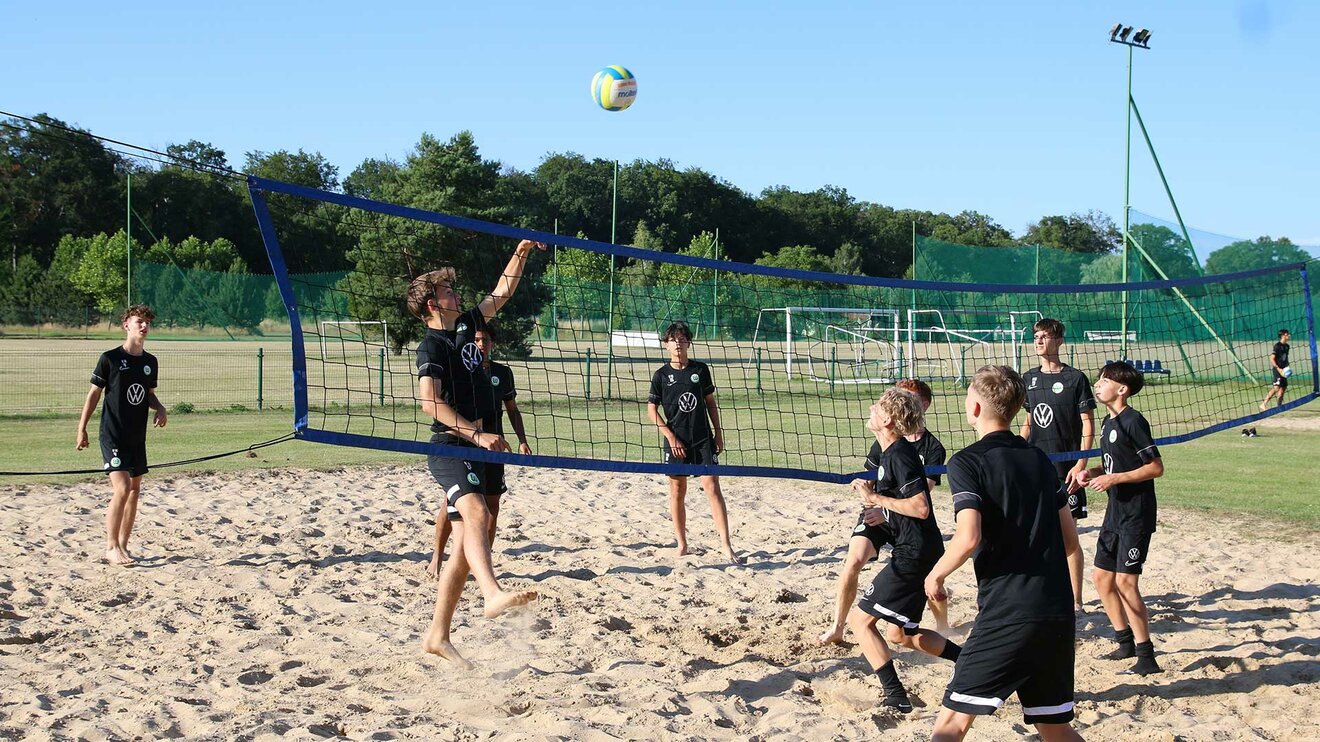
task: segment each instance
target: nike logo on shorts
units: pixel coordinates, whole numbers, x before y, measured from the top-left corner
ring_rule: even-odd
[[[1126,561],[1124,566],[1134,566],[1140,563],[1139,561]]]

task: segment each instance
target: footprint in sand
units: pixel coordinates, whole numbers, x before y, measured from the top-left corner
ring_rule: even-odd
[[[263,670],[250,670],[239,675],[237,679],[240,684],[247,685],[258,685],[266,683],[273,678],[272,674]]]

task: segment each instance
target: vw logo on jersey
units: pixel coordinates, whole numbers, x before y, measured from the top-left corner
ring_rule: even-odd
[[[143,373],[148,376],[150,376],[152,372],[151,366],[147,365],[143,367]]]
[[[1032,410],[1032,420],[1034,424],[1042,428],[1048,428],[1052,424],[1054,417],[1054,411],[1047,403],[1040,403]]]
[[[1078,503],[1078,499],[1076,493],[1068,496],[1068,503],[1070,507],[1076,507]]]
[[[1108,441],[1111,443],[1115,443],[1117,438],[1117,429],[1110,429],[1108,436]]]
[[[1106,452],[1103,456],[1103,467],[1106,474],[1112,474],[1113,466],[1113,460],[1111,455]]]
[[[699,382],[699,376],[697,373],[693,373],[690,377],[691,381],[695,383]]]
[[[1056,382],[1052,385],[1051,389],[1053,393],[1058,394],[1063,391],[1063,384],[1060,382]]]
[[[134,383],[128,387],[126,394],[127,401],[132,405],[140,405],[144,401],[145,395],[145,388],[142,384]]]
[[[471,371],[482,363],[483,358],[480,350],[475,343],[470,342],[465,344],[461,351],[461,358],[466,370]]]
[[[690,392],[684,392],[679,399],[679,408],[681,412],[690,413],[696,409],[697,405],[697,397]]]
[[[1131,560],[1135,560],[1139,559],[1140,555],[1140,550],[1135,547],[1128,549],[1128,558]]]

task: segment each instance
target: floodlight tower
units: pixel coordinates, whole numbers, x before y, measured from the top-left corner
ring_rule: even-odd
[[[1110,42],[1128,46],[1127,89],[1125,104],[1126,127],[1125,150],[1125,178],[1123,217],[1122,282],[1128,283],[1130,208],[1131,127],[1132,113],[1132,72],[1133,50],[1137,48],[1149,49],[1148,42],[1152,33],[1147,29],[1141,28],[1129,39],[1134,27],[1119,22],[1110,29]],[[1123,357],[1127,358],[1128,326],[1128,294],[1126,290],[1122,294],[1122,310],[1120,332],[1120,350]]]

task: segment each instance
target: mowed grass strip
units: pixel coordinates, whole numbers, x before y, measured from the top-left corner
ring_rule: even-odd
[[[1161,507],[1179,507],[1285,523],[1311,531],[1320,530],[1320,499],[1315,498],[1313,483],[1320,480],[1320,456],[1314,455],[1320,438],[1320,409],[1304,408],[1288,414],[1281,421],[1258,424],[1259,438],[1243,438],[1238,430],[1229,430],[1186,443],[1162,447],[1167,473],[1155,485]],[[285,411],[262,413],[195,414],[171,416],[167,429],[150,429],[148,441],[151,462],[161,463],[235,450],[283,435],[292,429],[291,413]],[[76,419],[8,419],[0,427],[0,471],[50,471],[101,466],[95,420],[90,427],[92,447],[79,453],[73,450]],[[293,441],[256,451],[256,458],[241,455],[180,467],[156,470],[148,477],[187,472],[219,472],[258,468],[304,468],[321,470],[372,464],[403,464],[425,469],[421,456]],[[101,478],[99,474],[0,478],[0,488]],[[583,456],[605,437],[599,427],[593,436],[581,422]],[[859,437],[852,457],[860,462],[866,442]],[[640,442],[627,453],[647,456],[648,447]],[[781,466],[805,463],[791,454],[785,454]],[[561,419],[557,434],[563,435],[575,428]],[[769,443],[766,433],[751,433],[754,443]],[[1093,496],[1094,510],[1099,513],[1105,497]]]

